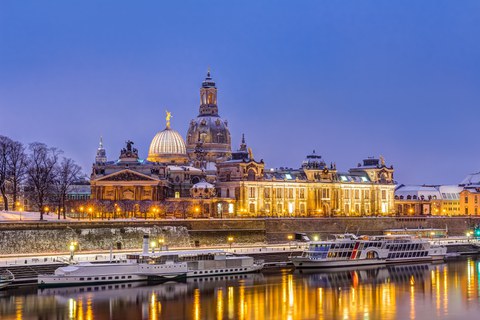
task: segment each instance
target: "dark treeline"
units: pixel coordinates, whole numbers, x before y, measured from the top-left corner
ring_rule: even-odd
[[[44,206],[47,204],[54,204],[57,208],[59,219],[61,211],[65,219],[65,204],[68,191],[71,185],[82,177],[81,168],[72,159],[62,156],[63,152],[55,147],[50,147],[43,143],[35,142],[26,146],[22,143],[0,135],[0,192],[3,202],[4,210],[17,210],[17,203],[20,198],[25,197],[40,213],[40,220],[43,220]],[[9,207],[9,197],[11,200],[12,208]]]

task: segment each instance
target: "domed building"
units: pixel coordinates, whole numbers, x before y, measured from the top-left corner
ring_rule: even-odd
[[[171,128],[170,125],[171,114],[167,110],[166,124],[166,128],[155,135],[150,145],[147,160],[151,162],[168,163],[186,164],[188,160],[185,143],[183,139],[179,133]]]
[[[231,138],[228,126],[228,122],[219,116],[217,102],[217,89],[215,83],[208,72],[200,90],[200,101],[199,116],[191,121],[187,134],[187,153],[190,158],[198,163],[199,161],[208,162],[217,162],[228,159],[231,154]]]

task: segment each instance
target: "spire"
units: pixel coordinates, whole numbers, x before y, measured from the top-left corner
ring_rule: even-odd
[[[103,163],[107,162],[106,150],[105,149],[103,145],[103,137],[101,136],[100,138],[99,145],[97,149],[95,160],[96,163]]]
[[[242,138],[239,151],[247,151],[247,146],[245,142],[245,137],[243,132],[242,134]]]

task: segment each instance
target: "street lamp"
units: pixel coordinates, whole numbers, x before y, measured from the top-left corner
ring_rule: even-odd
[[[83,218],[84,207],[83,206],[79,206],[81,207],[79,208],[82,216]],[[80,216],[78,218],[80,221]]]
[[[155,241],[151,241],[150,246],[151,244],[152,250],[152,254],[155,253],[156,242]]]
[[[92,216],[93,208],[91,207],[88,208],[89,215],[89,219],[92,220]]]
[[[72,262],[74,257],[74,253],[77,243],[73,241],[70,244],[69,248],[70,252],[70,261]]]
[[[289,241],[289,245],[291,248],[291,243],[294,238],[293,235],[289,234],[287,237],[287,238]]]
[[[164,245],[165,241],[165,239],[163,238],[159,238],[158,241],[159,246],[159,250],[163,250]]]
[[[229,236],[227,239],[228,242],[230,246],[231,249],[232,247],[232,245],[234,241],[234,237],[233,236]]]

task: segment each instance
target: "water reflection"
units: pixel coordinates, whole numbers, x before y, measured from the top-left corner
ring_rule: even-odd
[[[330,271],[296,271],[286,270],[244,275],[189,279],[184,282],[174,282],[155,285],[146,285],[138,283],[81,287],[58,288],[39,290],[32,288],[20,288],[0,292],[0,319],[210,319],[330,319],[334,318],[353,319],[397,319],[454,318],[477,314],[480,310],[480,262],[472,258],[442,264],[404,265]]]

